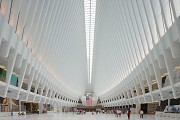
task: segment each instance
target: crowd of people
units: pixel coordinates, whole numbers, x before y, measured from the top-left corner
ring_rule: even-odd
[[[125,114],[125,112],[118,109],[116,110],[106,110],[102,109],[104,110],[98,110],[94,111],[96,110],[88,111],[92,113],[92,115],[101,113],[104,114],[115,114],[116,117],[121,117],[122,114]],[[74,111],[73,110],[73,115],[75,113],[81,115],[79,114],[83,115],[81,114],[86,114],[86,111],[83,109],[78,109]],[[132,110],[128,109],[126,114],[127,114],[128,119],[130,119],[131,115],[131,111]],[[145,111],[141,110],[139,111],[140,117],[141,118],[143,118],[144,112]]]
[[[77,109],[76,112],[78,114],[86,114],[86,111],[83,109]]]

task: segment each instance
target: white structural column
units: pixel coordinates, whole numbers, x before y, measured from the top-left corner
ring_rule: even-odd
[[[139,89],[137,87],[136,79],[133,75],[133,83],[136,91],[138,102],[140,103],[139,93]]]
[[[21,90],[24,78],[27,66],[27,61],[25,60],[23,60],[22,63],[20,70],[19,80],[18,83],[18,87],[19,89],[17,94],[17,98],[15,99],[19,99],[19,95]]]
[[[177,99],[176,92],[176,91],[174,87],[174,77],[173,68],[174,70],[173,65],[173,59],[170,51],[168,50],[166,50],[165,54],[164,54],[166,66],[167,68],[168,74],[170,81],[173,94],[174,99]]]
[[[1,3],[1,7],[0,16],[2,16],[1,15],[5,17],[1,17],[0,18],[0,27],[1,25],[0,30],[0,46],[2,43],[1,44],[2,41],[2,37],[5,37],[3,35],[4,33],[5,35],[4,30],[8,28],[5,28],[8,26],[8,22],[10,10],[11,4],[11,0],[2,0]]]
[[[41,89],[40,96],[39,103],[42,102],[43,92],[45,87],[48,82],[46,79],[47,78],[42,77],[44,78],[41,80],[45,81],[43,83],[43,85]]]
[[[161,88],[162,90],[162,85],[160,71],[158,66],[158,62],[156,61],[154,61],[153,64],[154,71],[156,78],[157,83],[160,94],[161,98],[162,101],[163,99],[162,91]]]
[[[134,88],[132,81],[131,83],[129,79],[129,81],[130,89],[133,101],[133,104],[135,104],[135,99],[134,98],[135,96],[134,91],[133,87]],[[132,79],[132,74],[131,77]]]
[[[175,27],[177,31],[178,35],[178,39],[179,38],[180,38],[180,33],[179,35],[180,32],[180,29],[178,19],[177,20],[178,16],[177,18],[175,7],[174,4],[175,4],[173,0],[170,0],[170,1],[172,8],[173,15],[175,22]],[[179,43],[180,41],[179,39]],[[179,55],[178,57],[180,57]]]
[[[45,99],[44,104],[47,100],[47,96],[50,89],[51,86],[52,88],[51,84],[48,84],[48,86],[45,92]]]
[[[149,69],[148,67],[145,71],[145,74],[148,86],[151,96],[152,102],[154,101],[153,95],[152,92],[152,83],[149,71]]]
[[[10,83],[11,77],[13,70],[15,62],[16,56],[17,56],[17,52],[13,50],[10,50],[9,56],[8,59],[7,71],[6,78],[6,84],[7,82],[6,87],[4,92],[4,96],[2,97],[6,97]]]
[[[140,72],[138,76],[140,86],[143,94],[144,102],[146,102],[145,94],[144,83],[144,79],[143,81],[142,77]]]
[[[42,78],[42,74],[39,74],[37,84],[36,84],[34,93],[35,93],[33,100],[34,102],[38,93],[39,95],[38,87],[39,89],[40,83],[44,80]],[[41,72],[42,70],[42,65],[41,67]],[[42,73],[43,73],[43,72],[42,71]]]
[[[26,101],[27,101],[29,96],[32,84],[33,78],[34,80],[35,68],[33,68],[32,67],[31,72],[29,76],[28,84],[28,88],[27,89],[28,93],[26,97]]]

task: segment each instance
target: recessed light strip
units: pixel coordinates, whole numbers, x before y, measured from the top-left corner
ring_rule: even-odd
[[[85,21],[86,37],[86,43],[87,57],[88,73],[88,80],[89,84],[91,84],[92,70],[93,53],[94,37],[95,20],[96,6],[96,0],[84,0],[85,17]]]

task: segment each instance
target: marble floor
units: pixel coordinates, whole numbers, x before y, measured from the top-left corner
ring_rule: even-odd
[[[85,115],[80,115],[69,113],[70,114],[56,113],[50,113],[46,114],[35,114],[20,116],[1,117],[0,116],[0,120],[127,120],[127,116],[125,115],[120,116],[122,117],[115,117],[115,115],[105,114],[91,115],[93,114],[88,113]],[[156,117],[153,115],[144,115],[144,116],[143,120],[180,120],[179,118],[174,118],[160,117]],[[129,120],[140,120],[143,118],[139,118],[139,115],[131,115],[131,119]]]

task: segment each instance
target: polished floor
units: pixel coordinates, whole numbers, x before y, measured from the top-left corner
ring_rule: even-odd
[[[70,114],[56,113],[49,113],[47,114],[37,114],[21,116],[2,117],[0,117],[0,120],[127,120],[127,116],[126,115],[122,115],[120,119],[120,117],[115,117],[115,115],[105,114],[103,114],[93,115],[89,113],[88,115],[88,113],[85,115],[80,115],[69,113]],[[142,119],[143,120],[180,120],[179,118],[173,118],[161,117],[157,117],[153,115],[145,115],[143,119],[141,118],[141,119],[139,118],[139,115],[131,115],[131,119],[129,120],[140,120]]]

